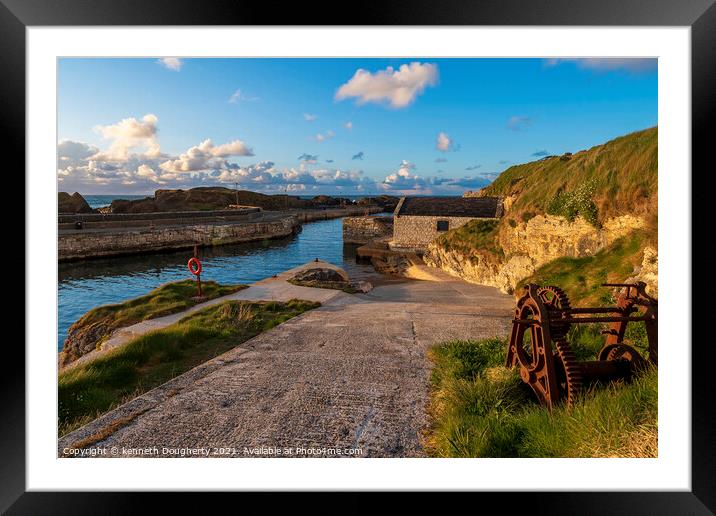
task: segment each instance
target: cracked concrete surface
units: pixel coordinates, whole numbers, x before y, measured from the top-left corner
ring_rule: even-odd
[[[253,448],[332,449],[361,448],[361,457],[412,457],[424,455],[420,436],[427,423],[426,406],[428,397],[430,365],[425,353],[432,344],[454,339],[477,339],[508,334],[514,300],[496,289],[467,283],[446,274],[437,274],[439,281],[408,281],[379,286],[367,294],[351,295],[334,291],[319,309],[307,312],[260,335],[121,406],[59,440],[58,451],[77,446],[105,450],[108,456],[132,456],[135,450],[147,447],[157,451],[144,456],[181,456],[181,449],[205,449],[204,456],[254,457]],[[260,281],[266,287],[282,278]]]

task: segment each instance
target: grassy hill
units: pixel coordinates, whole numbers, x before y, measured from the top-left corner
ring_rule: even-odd
[[[571,195],[589,196],[582,204],[594,203],[597,221],[625,214],[638,214],[643,215],[655,213],[657,205],[658,128],[654,127],[626,135],[572,155],[552,156],[536,161],[508,168],[479,193],[488,196],[516,196],[510,210],[510,217],[559,211],[560,201]],[[580,205],[577,199],[573,204]]]
[[[636,215],[645,221],[645,227],[614,242],[594,256],[576,258],[564,257],[542,265],[536,272],[521,281],[561,285],[574,301],[591,303],[603,296],[602,281],[621,282],[633,275],[634,268],[642,262],[644,246],[657,247],[658,128],[654,127],[626,135],[577,153],[546,157],[540,160],[507,168],[492,184],[477,192],[481,196],[504,196],[506,213],[499,221],[474,221],[440,236],[435,243],[446,251],[459,254],[474,264],[480,262],[496,267],[510,259],[510,252],[499,244],[509,232],[538,215],[556,215],[571,221],[580,216],[598,228],[608,219],[625,215]]]

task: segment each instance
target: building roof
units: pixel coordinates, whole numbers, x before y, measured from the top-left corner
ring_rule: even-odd
[[[501,217],[501,208],[500,197],[403,197],[396,208],[394,215],[399,216],[409,215],[414,216],[434,216],[457,217],[492,218]]]

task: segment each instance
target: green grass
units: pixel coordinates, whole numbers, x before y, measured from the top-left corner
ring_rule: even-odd
[[[321,304],[297,299],[285,303],[275,302],[250,302],[230,301],[201,310],[182,319],[169,327],[146,334],[91,361],[61,372],[58,379],[59,419],[59,434],[63,435],[94,419],[114,407],[175,377],[200,364],[229,350],[262,332],[266,331],[308,310],[318,307]]]
[[[585,201],[581,209],[590,217],[592,208],[600,221],[623,214],[656,212],[657,200],[658,127],[654,127],[617,138],[601,145],[576,153],[568,160],[553,157],[510,167],[500,174],[484,191],[485,195],[517,196],[510,209],[510,216],[516,217],[523,213],[547,213],[551,203],[553,210],[565,209],[567,214],[577,214],[568,201],[572,193],[583,191],[588,184],[589,200],[594,202],[593,208]]]
[[[596,187],[596,182],[592,179],[579,185],[573,190],[565,191],[561,189],[549,203],[546,208],[546,213],[563,217],[572,223],[579,215],[588,222],[596,227],[600,226],[598,218],[598,209],[593,199]]]
[[[598,228],[608,218],[629,214],[642,217],[646,224],[644,229],[617,242],[593,258],[565,258],[556,260],[540,268],[535,275],[525,280],[561,286],[574,296],[589,302],[601,301],[607,290],[597,288],[604,280],[619,281],[633,274],[633,266],[641,263],[643,246],[648,243],[655,246],[657,238],[658,128],[655,127],[626,135],[584,151],[578,152],[566,160],[556,156],[508,168],[489,185],[482,190],[481,194],[509,197],[513,201],[505,216],[498,221],[472,221],[439,237],[435,243],[444,249],[461,255],[474,263],[482,263],[499,267],[508,257],[500,245],[500,236],[517,228],[519,222],[526,223],[537,215],[548,214],[563,217],[570,222],[579,216]]]
[[[497,240],[500,222],[496,220],[473,220],[464,225],[440,235],[436,240],[436,244],[440,246],[445,250],[461,253],[469,258],[476,258],[480,256],[489,257],[503,257],[503,252]]]
[[[197,304],[193,297],[197,296],[197,289],[195,281],[188,279],[162,285],[145,295],[117,304],[106,305],[95,308],[89,311],[73,324],[69,331],[70,334],[80,329],[84,331],[89,330],[93,327],[100,330],[92,333],[101,337],[97,340],[98,345],[112,334],[116,329],[134,324],[149,319],[163,316],[179,312]],[[222,285],[212,281],[203,281],[202,286],[202,294],[207,300],[230,294],[248,287],[244,285]]]
[[[633,275],[635,266],[641,264],[645,244],[655,245],[647,232],[635,231],[617,240],[609,246],[592,256],[577,258],[565,257],[554,260],[540,267],[530,276],[521,280],[517,285],[516,292],[520,292],[523,286],[528,283],[535,283],[541,285],[557,285],[567,293],[573,306],[589,306],[614,302],[612,290],[601,286],[604,282],[622,282]]]
[[[430,407],[431,425],[425,440],[428,453],[439,457],[657,457],[657,371],[651,368],[637,376],[628,385],[621,382],[593,386],[582,394],[570,412],[561,404],[550,413],[537,403],[530,388],[520,380],[517,369],[509,370],[504,367],[506,340],[494,338],[481,341],[455,341],[431,348],[430,356],[435,366],[433,370]],[[581,326],[570,331],[570,342],[580,360],[593,359],[603,340],[599,326]],[[637,347],[643,347],[645,336],[637,328],[628,335]]]
[[[198,294],[195,280],[188,279],[162,285],[145,295],[117,304],[101,306],[89,311],[77,323],[91,324],[101,320],[110,320],[115,327],[127,326],[147,319],[159,317],[182,311],[196,304],[192,298]],[[202,286],[202,294],[207,300],[226,295],[244,289],[247,285],[222,285],[212,281],[203,281]]]

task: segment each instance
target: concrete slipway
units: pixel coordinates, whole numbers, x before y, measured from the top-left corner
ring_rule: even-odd
[[[321,301],[322,306],[280,325],[154,389],[60,439],[57,450],[61,456],[66,448],[93,448],[110,456],[134,456],[140,448],[149,450],[140,456],[178,456],[194,454],[201,456],[274,456],[276,448],[297,450],[295,456],[333,456],[346,449],[359,448],[361,457],[406,457],[424,455],[419,437],[426,426],[430,365],[425,353],[432,344],[455,339],[477,339],[508,334],[514,300],[494,288],[470,284],[432,268],[422,273],[433,281],[414,280],[381,285],[366,294],[351,295],[334,290],[299,287],[285,282],[297,269],[252,285],[243,291],[203,304],[193,310],[230,299],[259,300],[287,300],[293,298]],[[143,323],[114,336],[117,346],[138,333],[166,326],[185,316],[186,312]]]

